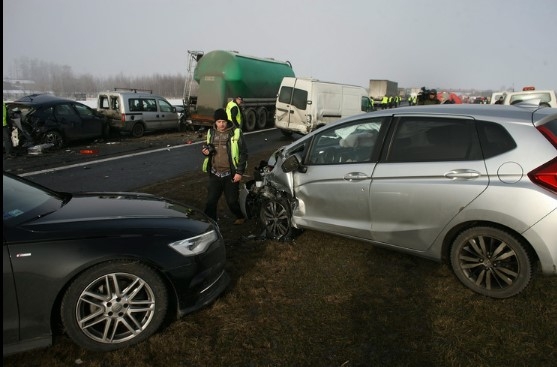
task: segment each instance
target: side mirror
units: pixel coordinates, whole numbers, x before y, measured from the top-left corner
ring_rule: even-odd
[[[281,164],[281,169],[286,173],[292,172],[298,170],[300,166],[300,163],[297,156],[294,154],[290,156]]]

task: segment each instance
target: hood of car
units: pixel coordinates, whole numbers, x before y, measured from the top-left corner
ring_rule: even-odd
[[[20,233],[29,240],[36,235],[44,239],[69,238],[99,237],[106,236],[161,236],[183,238],[194,236],[205,232],[214,227],[213,223],[199,210],[182,204],[150,195],[122,193],[89,193],[75,195],[61,207],[55,211],[18,226],[26,234]]]

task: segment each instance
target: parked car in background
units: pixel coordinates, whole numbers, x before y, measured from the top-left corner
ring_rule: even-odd
[[[177,202],[147,194],[135,193],[68,193],[56,192],[15,175],[3,172],[3,356],[27,350],[51,345],[60,323],[70,339],[81,347],[95,351],[109,351],[130,346],[146,339],[156,332],[165,320],[185,315],[210,303],[224,291],[230,281],[225,269],[226,256],[224,242],[217,225],[200,211]]]
[[[98,94],[97,105],[97,111],[106,116],[110,119],[111,127],[121,132],[129,133],[134,137],[139,137],[143,136],[145,132],[174,129],[181,131],[185,130],[186,126],[180,122],[179,116],[174,106],[162,96],[154,94],[149,90],[115,88],[115,90],[102,92]]]
[[[22,131],[21,137],[30,140],[29,144],[50,144],[55,148],[62,148],[72,142],[84,140],[104,138],[108,137],[110,130],[109,122],[105,117],[93,109],[79,102],[46,94],[32,94],[7,104],[10,111],[16,111],[20,120],[17,124]]]
[[[247,183],[241,190],[241,205],[247,216],[259,218],[268,236],[276,239],[287,238],[299,229],[312,229],[360,240],[449,264],[460,281],[475,292],[495,298],[508,298],[526,289],[538,265],[544,275],[557,275],[557,109],[547,108],[468,104],[407,107],[370,113],[341,120],[318,130],[280,149],[256,171],[255,180]]]
[[[551,90],[544,90],[526,89],[526,90],[515,92],[508,92],[504,99],[503,104],[508,105],[513,105],[519,103],[527,103],[536,105],[542,107],[552,107],[557,108],[557,101],[555,91]]]

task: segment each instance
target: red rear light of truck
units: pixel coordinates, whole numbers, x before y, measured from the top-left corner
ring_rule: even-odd
[[[528,176],[532,182],[549,190],[557,194],[557,157],[528,173]]]

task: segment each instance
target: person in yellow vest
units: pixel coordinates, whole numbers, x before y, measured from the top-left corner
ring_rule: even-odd
[[[388,95],[387,97],[386,95],[382,97],[381,105],[382,109],[386,109],[388,106]]]
[[[202,153],[205,157],[203,164],[203,171],[209,173],[208,194],[205,210],[205,213],[214,220],[218,220],[217,209],[219,200],[223,193],[228,207],[235,217],[234,225],[239,225],[245,223],[245,218],[242,212],[239,202],[239,185],[247,165],[248,153],[241,129],[228,120],[227,112],[223,109],[217,109],[214,114],[214,126],[207,133],[206,145],[203,146]]]
[[[236,97],[228,103],[226,107],[226,111],[228,118],[228,120],[232,121],[234,123],[236,127],[240,127],[241,129],[242,119],[240,107],[243,103],[243,98],[239,96],[237,97]]]
[[[11,158],[15,157],[13,150],[13,145],[11,137],[12,128],[10,122],[8,110],[5,101],[3,101],[3,143],[6,157]]]

